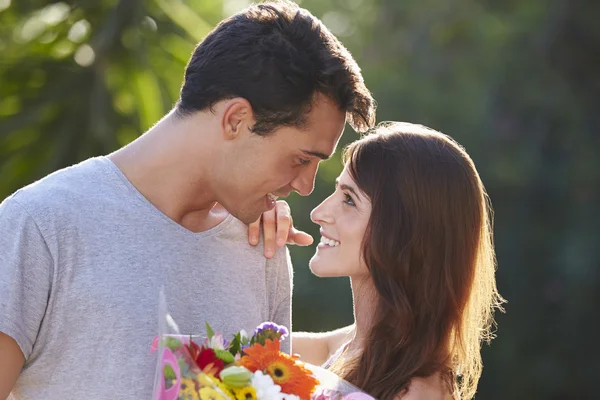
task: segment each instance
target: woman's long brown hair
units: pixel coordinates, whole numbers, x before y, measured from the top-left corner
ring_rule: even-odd
[[[352,144],[345,150],[344,161],[350,174],[360,188],[371,200],[372,211],[363,242],[362,253],[378,296],[373,323],[361,356],[355,360],[339,360],[345,367],[338,371],[349,381],[381,400],[393,399],[407,391],[411,378],[441,374],[455,399],[470,399],[474,396],[482,370],[481,343],[493,339],[493,312],[504,301],[497,291],[495,280],[495,257],[492,236],[491,207],[483,185],[472,160],[461,146],[448,136],[419,125],[403,123],[393,123],[377,127],[371,134]]]

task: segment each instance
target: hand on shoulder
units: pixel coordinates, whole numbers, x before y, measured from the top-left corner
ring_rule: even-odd
[[[264,241],[264,253],[266,258],[272,258],[277,248],[281,248],[286,244],[292,244],[302,246],[307,246],[313,243],[313,238],[308,234],[302,231],[296,229],[293,225],[293,220],[291,214],[291,209],[286,201],[279,200],[273,209],[264,213],[258,220],[248,225],[248,241],[252,246],[256,246],[259,242],[259,238],[261,231],[261,222]]]

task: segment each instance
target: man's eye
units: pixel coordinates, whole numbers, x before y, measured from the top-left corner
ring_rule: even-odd
[[[299,159],[299,163],[302,165],[306,165],[310,164],[311,160],[309,159],[301,159],[303,158]]]
[[[344,193],[344,199],[343,203],[344,203],[351,206],[355,206],[355,204],[351,196],[346,193]]]

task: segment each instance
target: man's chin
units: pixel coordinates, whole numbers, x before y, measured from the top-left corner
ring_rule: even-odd
[[[250,224],[256,222],[261,217],[262,213],[263,212],[246,213],[248,212],[239,211],[241,212],[233,213],[235,212],[230,212],[234,217],[246,224]]]

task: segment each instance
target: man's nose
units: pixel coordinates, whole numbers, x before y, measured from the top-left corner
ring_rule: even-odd
[[[291,183],[292,187],[302,196],[307,196],[311,194],[314,190],[316,174],[318,169],[318,164],[316,167],[306,170],[299,174]]]

